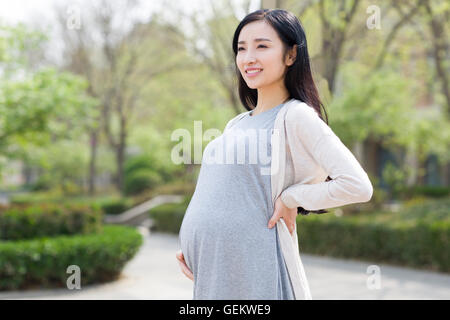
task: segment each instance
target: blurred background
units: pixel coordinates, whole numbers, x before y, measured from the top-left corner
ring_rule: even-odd
[[[116,298],[166,299],[191,298],[192,282],[182,275],[175,259],[178,232],[186,209],[194,191],[200,164],[194,162],[194,149],[183,150],[184,163],[174,163],[172,155],[181,138],[173,137],[174,130],[182,128],[191,133],[190,146],[196,141],[205,147],[208,141],[194,132],[194,120],[202,121],[202,131],[215,127],[222,131],[227,121],[245,110],[239,99],[231,44],[234,30],[246,14],[261,8],[279,8],[289,10],[299,18],[306,32],[314,77],[329,117],[329,125],[358,159],[373,183],[374,193],[370,202],[331,209],[326,215],[297,217],[300,248],[314,298],[334,299],[333,290],[313,279],[333,278],[354,268],[344,262],[357,261],[365,268],[352,273],[358,277],[356,282],[327,282],[337,291],[344,288],[348,299],[425,298],[450,298],[450,269],[449,246],[450,224],[450,97],[449,2],[442,0],[369,1],[361,0],[294,0],[192,0],[35,1],[17,0],[13,2],[0,0],[0,298],[25,297],[24,292],[36,292],[36,296],[68,297],[70,284],[87,285],[98,291],[104,283],[123,283],[103,297]],[[394,268],[386,274],[386,286],[377,293],[368,289],[366,266],[383,264],[423,272],[409,276],[403,281],[425,280],[401,289],[395,281],[407,274]],[[67,267],[77,265],[82,272],[69,271]],[[38,291],[57,288],[62,291]]]

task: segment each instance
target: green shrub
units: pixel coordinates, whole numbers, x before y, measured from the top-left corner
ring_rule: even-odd
[[[426,222],[422,220],[415,223],[399,222],[392,224],[385,222],[370,222],[344,217],[326,216],[308,216],[297,219],[297,228],[300,251],[322,255],[329,255],[339,257],[365,259],[373,261],[398,264],[444,272],[450,272],[449,254],[444,254],[445,248],[449,248],[450,230],[450,221],[442,221]]]
[[[147,171],[157,173],[163,183],[171,182],[176,176],[184,172],[183,168],[172,163],[164,160],[162,161],[157,157],[155,153],[144,153],[128,158],[125,163],[124,168],[124,173],[125,177],[129,176],[133,174],[137,171]]]
[[[74,204],[98,207],[102,210],[104,214],[117,214],[127,210],[135,205],[134,200],[131,198],[115,196],[97,196],[95,197],[85,196],[67,197],[56,194],[44,193],[28,193],[26,194],[15,195],[9,202],[13,205],[31,205],[44,203],[67,204]]]
[[[394,219],[398,220],[411,221],[411,220],[418,221],[422,221],[432,222],[442,220],[450,220],[450,197],[446,198],[430,199],[425,199],[421,198],[417,203],[409,202],[405,207],[405,208],[395,215]]]
[[[142,154],[127,159],[125,162],[124,167],[124,175],[126,176],[131,174],[136,171],[144,169],[147,169],[147,171],[151,171],[155,170],[154,164],[155,160],[154,158],[147,154]]]
[[[65,204],[44,203],[29,206],[25,205],[15,205],[7,208],[0,211],[0,240],[10,240],[27,239],[46,236],[53,236],[55,235],[98,232],[101,228],[103,214],[98,206],[92,206],[73,204]]]
[[[35,182],[29,186],[29,190],[34,191],[45,191],[50,190],[52,186],[52,182],[49,176],[47,175],[43,175],[38,178],[36,182]]]
[[[410,187],[402,187],[400,190],[400,195],[403,199],[408,198],[410,198],[418,196],[423,196],[437,198],[447,197],[450,196],[450,188],[447,186],[414,186]]]
[[[52,192],[36,192],[30,193],[26,192],[28,193],[24,193],[13,195],[10,197],[9,202],[11,205],[31,205],[44,202],[55,202],[61,200],[61,196]]]
[[[0,241],[0,290],[9,290],[24,289],[32,286],[47,287],[65,287],[69,275],[66,271],[69,265],[76,265],[80,267],[81,273],[81,286],[96,283],[100,283],[117,279],[126,263],[134,257],[143,242],[142,235],[134,228],[126,226],[106,225],[100,233],[81,235],[36,238],[32,240]]]
[[[162,180],[158,173],[151,171],[147,169],[140,169],[135,171],[134,171],[125,177],[125,194],[130,195],[135,195],[140,193],[148,189],[152,189],[153,188],[162,182]]]
[[[115,198],[117,199],[112,199],[99,202],[100,207],[105,214],[120,214],[131,208],[133,206],[133,202],[132,199],[124,198]]]
[[[153,227],[156,230],[164,232],[178,233],[180,229],[183,218],[191,198],[192,198],[192,195],[185,197],[184,201],[177,203],[170,203],[161,205],[150,210],[149,214],[153,221],[154,222]]]

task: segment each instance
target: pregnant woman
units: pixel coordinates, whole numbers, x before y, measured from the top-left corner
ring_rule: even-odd
[[[238,122],[233,128],[209,143],[205,148],[196,188],[188,207],[179,234],[181,246],[187,265],[194,272],[194,299],[293,299],[293,294],[277,238],[276,229],[267,227],[273,211],[273,205],[271,200],[270,177],[270,133],[277,113],[284,104],[280,104],[275,107],[259,113],[251,112]],[[212,161],[220,151],[224,159],[217,163]],[[225,159],[231,155],[235,156],[231,159]]]
[[[324,178],[328,169],[335,178],[342,172],[344,177],[332,185],[320,185],[306,198],[299,200],[311,207],[324,204],[329,207],[350,203],[346,195],[364,194],[363,199],[369,201],[372,192],[370,182],[359,165],[350,153],[324,122],[313,114],[320,111],[322,106],[311,73],[305,33],[298,19],[287,10],[257,10],[246,16],[239,24],[234,35],[233,42],[241,102],[248,111],[244,113],[218,137],[210,142],[205,148],[195,191],[184,216],[179,235],[181,250],[176,254],[184,274],[194,281],[193,299],[273,299],[291,300],[296,299],[290,274],[280,244],[279,229],[273,228],[282,217],[290,233],[294,233],[299,195],[308,193],[298,191],[302,185],[294,185],[272,201],[271,164],[275,156],[272,152],[271,136],[278,113],[292,101],[304,102],[307,109],[298,108],[291,113],[296,122],[305,121],[296,131],[286,125],[287,143],[293,141],[297,144],[285,149],[285,159],[293,158],[293,165],[286,165],[286,171],[292,179],[292,183],[315,173]],[[295,141],[297,132],[304,132],[303,137],[311,140],[303,144],[311,148],[300,149],[301,142]],[[371,192],[358,193],[361,186]],[[347,162],[346,166],[333,161]],[[332,150],[334,154],[326,154],[327,150]],[[289,267],[294,261],[289,258]],[[320,132],[319,138],[313,135]]]

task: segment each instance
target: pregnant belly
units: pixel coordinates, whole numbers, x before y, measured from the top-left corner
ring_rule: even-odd
[[[220,223],[213,215],[213,213],[208,214],[195,210],[189,210],[185,215],[183,219],[179,234],[181,249],[185,257],[186,262],[191,271],[195,260],[194,254],[198,254],[201,248],[201,244],[204,239],[208,239],[210,241],[215,241],[225,230],[225,228],[221,227],[225,222]]]
[[[208,247],[225,248],[233,248],[229,252],[246,255],[248,248],[254,248],[260,246],[275,244],[275,228],[269,229],[267,225],[268,220],[264,214],[260,212],[245,211],[235,212],[221,212],[221,210],[215,210],[212,212],[205,212],[201,210],[191,210],[186,213],[182,223],[179,235],[181,248],[188,266],[194,273],[197,262],[199,256],[206,259],[211,259],[210,253],[203,255],[201,251]],[[218,254],[224,254],[224,250],[219,250]]]

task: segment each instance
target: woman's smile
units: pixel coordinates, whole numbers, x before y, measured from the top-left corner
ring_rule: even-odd
[[[260,74],[263,70],[264,69],[252,69],[245,71],[245,72],[248,78],[249,77],[254,77]]]

